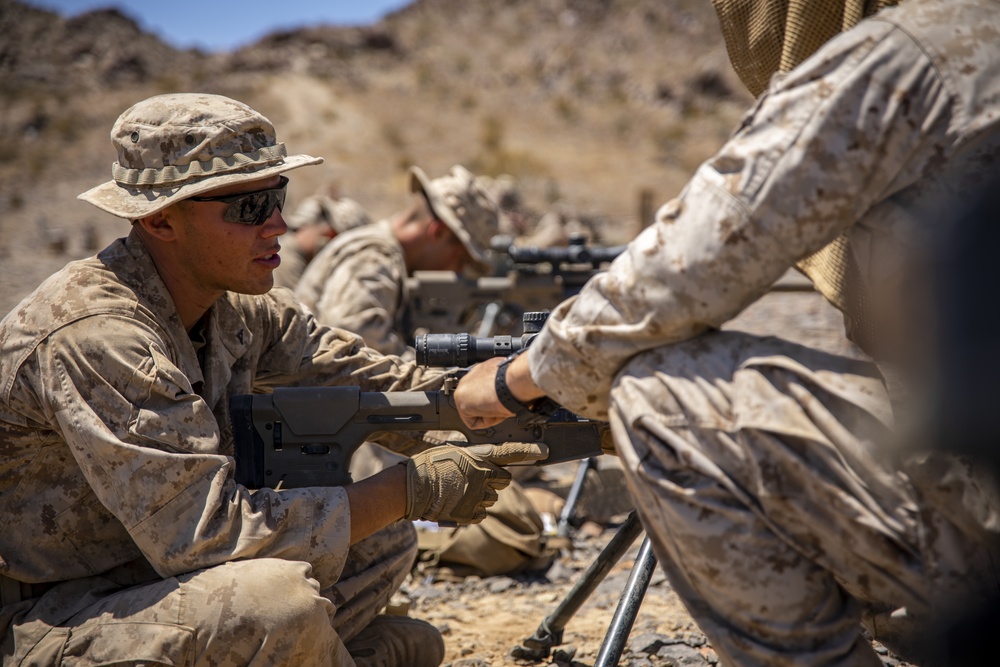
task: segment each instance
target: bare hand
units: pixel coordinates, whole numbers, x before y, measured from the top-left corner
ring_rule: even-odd
[[[502,361],[502,358],[492,358],[476,365],[461,379],[454,393],[455,406],[464,423],[472,429],[488,428],[514,415],[498,401],[495,386],[495,376],[497,368]]]

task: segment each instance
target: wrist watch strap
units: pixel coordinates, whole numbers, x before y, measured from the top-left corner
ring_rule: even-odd
[[[506,381],[506,376],[507,368],[515,356],[511,355],[504,359],[497,368],[495,379],[495,390],[500,403],[508,410],[519,416],[526,411],[530,411],[527,405],[519,401],[514,397],[509,388]]]
[[[499,401],[505,408],[513,413],[519,422],[528,423],[540,423],[546,421],[556,406],[550,399],[544,398],[530,404],[524,404],[514,397],[507,384],[506,379],[507,367],[520,353],[516,353],[505,358],[497,368],[495,379],[495,390]]]

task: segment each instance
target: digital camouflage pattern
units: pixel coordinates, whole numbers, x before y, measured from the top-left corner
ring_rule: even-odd
[[[692,615],[726,665],[882,665],[858,627],[862,620],[874,637],[921,666],[940,665],[939,647],[922,643],[929,618],[950,618],[959,604],[974,606],[975,597],[997,590],[995,564],[1000,548],[980,530],[967,533],[952,519],[956,501],[942,510],[922,499],[917,477],[943,465],[971,483],[966,492],[975,497],[977,516],[992,516],[994,530],[1000,501],[965,462],[944,455],[899,462],[890,448],[872,446],[892,440],[892,416],[883,382],[874,365],[813,350],[775,338],[760,338],[736,332],[715,332],[639,354],[623,368],[612,391],[611,427],[632,497],[663,568]]]
[[[112,127],[111,140],[118,157],[112,168],[112,179],[78,196],[112,215],[132,220],[150,215],[182,199],[241,181],[261,179],[303,166],[320,164],[324,159],[303,155],[288,155],[285,145],[277,141],[274,127],[267,118],[243,103],[223,96],[198,93],[173,93],[151,97],[138,103],[121,114]]]
[[[328,227],[337,234],[372,223],[368,214],[360,204],[347,198],[334,199],[325,195],[314,195],[303,200],[293,213],[283,214],[290,231],[280,238],[281,250],[281,262],[273,272],[274,286],[283,287],[294,290],[307,266],[312,260],[314,250],[307,254],[297,237],[295,231],[312,225],[319,225]],[[329,240],[321,237],[319,249],[326,246]]]
[[[349,507],[342,487],[250,491],[235,484],[232,474],[233,437],[228,411],[229,397],[286,385],[359,385],[366,391],[439,388],[442,375],[368,349],[357,335],[320,325],[283,290],[255,297],[228,293],[211,307],[203,321],[203,346],[193,344],[177,315],[168,292],[142,243],[132,235],[117,241],[94,258],[74,262],[51,277],[0,323],[0,441],[4,449],[4,473],[0,481],[0,574],[31,584],[61,582],[40,598],[4,608],[2,621],[19,627],[19,652],[74,616],[84,622],[102,598],[115,592],[114,582],[181,581],[231,561],[277,558],[310,573],[317,590],[344,589],[344,572],[354,572],[352,588],[340,598],[330,597],[339,615],[359,595],[357,618],[370,620],[412,563],[416,546],[412,525],[391,526],[348,553]],[[116,598],[115,620],[127,619],[126,608],[144,619],[146,602],[160,599],[156,587]],[[253,579],[234,578],[236,603],[248,604],[258,592]],[[233,657],[216,664],[242,664],[234,647]],[[278,607],[275,623],[292,621]],[[360,547],[363,560],[351,564]],[[179,624],[198,625],[186,617]]]
[[[386,220],[340,234],[321,250],[305,270],[295,290],[295,297],[314,313],[320,322],[353,331],[363,338],[366,345],[386,354],[400,355],[407,359],[414,359],[415,355],[404,335],[403,317],[409,297],[405,279],[407,272],[402,247],[394,235],[390,221]]]
[[[769,340],[713,332],[758,298],[790,267],[844,233],[860,272],[845,311],[865,303],[869,329],[860,332],[847,312],[848,334],[891,371],[892,349],[879,341],[904,340],[894,328],[907,289],[906,256],[921,239],[924,226],[949,220],[935,205],[946,195],[973,191],[1000,166],[1000,5],[990,1],[906,0],[834,38],[796,69],[775,77],[732,137],[612,266],[554,312],[528,352],[532,377],[548,394],[570,409],[592,418],[610,418],[631,491],[672,583],[727,665],[880,664],[856,630],[864,611],[876,636],[891,646],[906,646],[907,620],[942,611],[954,590],[996,591],[996,575],[982,561],[997,557],[1000,505],[995,482],[953,455],[909,455],[903,461],[886,460],[875,453],[892,445],[896,419],[878,369]]]
[[[773,282],[798,261],[820,249],[841,233],[849,235],[858,266],[865,270],[859,291],[877,317],[876,330],[889,326],[906,285],[899,284],[907,244],[919,237],[919,227],[942,194],[975,190],[1000,161],[1000,85],[996,2],[941,3],[930,0],[906,1],[838,36],[793,71],[776,77],[721,150],[701,166],[678,198],[662,206],[655,220],[606,271],[592,279],[579,296],[557,307],[533,342],[529,356],[533,380],[567,408],[592,418],[606,418],[611,380],[627,359],[641,351],[683,340],[722,325],[764,294]]]

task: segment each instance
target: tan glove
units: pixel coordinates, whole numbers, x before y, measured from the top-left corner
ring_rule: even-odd
[[[407,473],[405,518],[463,524],[478,523],[486,517],[486,509],[496,502],[499,491],[510,483],[511,474],[499,466],[541,460],[547,457],[549,451],[545,445],[533,443],[507,443],[502,445],[480,445],[462,448],[451,445],[432,448],[415,456],[405,462]]]
[[[605,426],[600,430],[601,446],[602,452],[607,455],[618,456],[618,453],[613,438],[611,430],[609,426]]]

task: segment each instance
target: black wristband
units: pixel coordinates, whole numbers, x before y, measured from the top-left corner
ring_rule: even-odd
[[[527,404],[521,402],[513,396],[506,382],[506,375],[507,367],[524,349],[522,349],[504,359],[498,367],[495,377],[495,388],[499,401],[505,408],[514,413],[516,420],[522,424],[539,424],[547,421],[559,406],[545,396],[540,399]]]
[[[495,377],[495,390],[499,401],[505,408],[513,413],[517,416],[521,416],[526,412],[530,412],[529,406],[519,401],[514,397],[509,388],[506,381],[506,375],[507,367],[517,355],[510,355],[504,359],[498,367]]]

